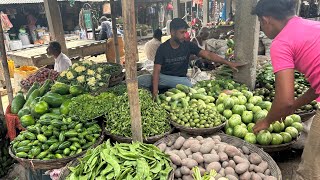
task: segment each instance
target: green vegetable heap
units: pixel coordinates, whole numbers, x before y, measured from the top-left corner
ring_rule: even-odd
[[[233,90],[230,96],[224,93],[221,93],[216,101],[217,109],[223,116],[228,119],[225,129],[226,134],[238,137],[243,139],[248,142],[253,144],[268,145],[278,145],[284,143],[288,143],[297,138],[299,134],[303,129],[300,116],[294,114],[285,118],[284,122],[277,121],[270,125],[269,129],[259,132],[256,136],[253,132],[253,126],[260,120],[266,117],[272,105],[272,103],[268,101],[263,101],[261,96],[253,96],[252,92],[243,90],[242,92],[236,91],[238,90]]]
[[[170,164],[171,162],[169,158],[156,147],[153,145],[144,144],[137,142],[130,144],[123,143],[112,146],[108,139],[108,141],[100,145],[94,149],[88,150],[84,157],[79,160],[80,164],[75,167],[70,167],[71,173],[67,178],[67,180],[84,179],[94,179],[98,180],[111,179],[117,179],[121,180],[126,179],[131,180],[166,180],[172,170]]]
[[[110,108],[111,105],[112,107],[113,98],[114,100],[115,96],[113,93],[104,92],[97,96],[93,96],[89,94],[80,95],[80,96],[73,98],[70,104],[70,110],[69,115],[74,118],[81,120],[79,121],[84,121],[96,118],[101,116],[108,112]]]
[[[192,88],[179,84],[175,88],[171,89],[164,94],[160,95],[158,100],[165,109],[169,111],[171,120],[179,124],[187,127],[202,128],[208,128],[218,126],[222,124],[225,120],[225,118],[219,114],[216,110],[215,104],[214,103],[215,99],[211,96],[206,95],[204,88],[200,88],[196,89]]]
[[[224,79],[222,80],[211,80],[201,81],[196,84],[195,87],[201,88],[205,88],[208,95],[217,98],[222,91],[225,90],[231,90],[236,89],[240,91],[243,90],[248,90],[248,88],[244,84],[242,85],[233,81],[234,80]]]
[[[141,110],[141,115],[143,134],[144,137],[149,137],[166,133],[170,130],[170,123],[168,119],[168,114],[160,105],[153,101],[151,95],[149,91],[143,89],[139,89],[139,94]],[[124,95],[113,98],[112,105],[108,110],[106,117],[106,130],[112,134],[127,137],[132,137],[131,126],[131,120],[129,108],[128,95],[126,92]]]
[[[257,86],[261,88],[256,88],[253,95],[260,96],[266,101],[272,101],[274,100],[275,92],[275,88],[273,85],[275,82],[275,75],[274,75],[272,66],[269,64],[263,68],[261,72],[259,72],[257,79]],[[310,87],[309,83],[305,79],[304,75],[296,71],[295,74],[295,86],[294,84],[295,92],[295,98],[297,98],[304,94],[309,88]],[[319,109],[318,108],[316,101],[312,101],[311,103],[303,106],[296,111],[296,113],[300,113],[309,112],[315,110]]]
[[[75,121],[70,118],[63,118],[63,119],[59,116],[54,117],[52,116],[46,118],[42,116],[43,118],[39,119],[35,125],[28,126],[26,131],[22,131],[11,143],[12,143],[13,150],[17,157],[21,158],[36,159],[46,160],[53,159],[57,159],[64,158],[68,156],[72,156],[81,152],[87,149],[93,145],[96,141],[102,131],[99,125],[95,121],[91,122],[82,123]]]

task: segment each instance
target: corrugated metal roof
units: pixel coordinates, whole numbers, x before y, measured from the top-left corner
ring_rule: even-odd
[[[43,0],[0,0],[0,4],[27,4],[42,3],[45,1]],[[81,2],[104,2],[107,0],[76,0],[74,1]],[[68,1],[66,0],[57,0],[60,1]]]

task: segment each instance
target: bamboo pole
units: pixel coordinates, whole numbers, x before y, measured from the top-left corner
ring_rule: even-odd
[[[116,60],[117,64],[120,64],[120,59],[119,46],[117,32],[116,22],[115,11],[116,13],[115,7],[114,0],[110,0],[111,12],[112,25],[113,33],[114,42],[115,50]]]
[[[4,74],[6,85],[7,92],[8,94],[9,104],[11,104],[13,99],[13,89],[11,83],[11,82],[8,65],[6,53],[4,42],[4,30],[3,32],[1,17],[0,19],[0,51],[2,59],[2,62]],[[0,112],[3,114],[4,114],[3,111],[2,98],[1,101],[1,108]]]
[[[132,135],[133,141],[138,141],[142,142],[142,134],[141,115],[138,90],[137,71],[136,59],[137,57],[137,40],[135,16],[135,9],[134,0],[122,0],[122,11],[124,22],[124,35],[125,33],[124,40],[125,44],[126,74],[126,80],[128,92],[129,102],[130,107],[131,123]]]

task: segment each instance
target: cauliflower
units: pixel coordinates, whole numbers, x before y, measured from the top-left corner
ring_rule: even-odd
[[[96,70],[100,73],[103,71],[103,68],[100,67]]]
[[[85,77],[83,75],[78,77],[77,76],[77,80],[79,83],[83,83],[85,81]]]
[[[93,77],[89,78],[87,81],[89,82],[87,84],[92,87],[94,87],[96,83],[96,79]]]
[[[103,86],[105,84],[101,82],[100,81],[99,86]]]
[[[96,77],[98,80],[101,80],[101,75],[99,74],[97,74]]]
[[[60,73],[60,77],[65,77],[67,72],[68,71],[64,71]]]
[[[77,73],[80,73],[86,70],[87,69],[83,66],[79,66],[74,69]]]
[[[88,75],[93,76],[95,73],[93,70],[89,69],[87,72]]]
[[[72,66],[72,68],[76,68],[79,64],[78,63],[74,63]]]
[[[72,72],[70,70],[69,73],[68,71],[66,75],[68,80],[70,80],[74,78],[74,76]]]

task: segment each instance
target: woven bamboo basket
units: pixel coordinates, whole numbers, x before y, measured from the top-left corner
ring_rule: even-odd
[[[143,142],[146,143],[152,144],[166,136],[170,134],[174,131],[174,128],[171,128],[170,131],[167,132],[163,134],[150,137],[145,138],[144,137]],[[120,136],[112,134],[109,132],[105,131],[107,136],[111,136],[109,137],[115,141],[122,143],[130,143],[134,140],[132,138]]]
[[[225,122],[218,126],[210,128],[196,128],[186,127],[179,124],[173,121],[171,121],[171,123],[174,127],[178,129],[182,132],[192,135],[211,135],[216,133],[220,131],[225,126],[226,122]]]
[[[269,166],[267,167],[270,169],[271,173],[271,175],[275,177],[279,180],[282,180],[282,176],[281,171],[277,164],[276,163],[269,154],[268,154],[261,149],[252,144],[248,143],[241,139],[236,137],[230,136],[222,133],[218,133],[214,135],[218,135],[221,137],[221,141],[227,143],[236,147],[240,148],[243,146],[247,146],[251,154],[252,153],[256,153],[261,156],[262,159],[267,162]],[[179,136],[182,136],[186,138],[193,137],[189,135],[184,133],[176,133],[167,136],[160,140],[155,143],[154,145],[157,146],[162,143],[164,143],[166,144],[170,142],[174,142]]]
[[[73,156],[65,158],[60,159],[44,160],[34,159],[30,159],[20,158],[15,155],[12,150],[12,146],[10,146],[9,149],[9,153],[11,156],[13,158],[19,162],[23,167],[35,170],[40,169],[44,170],[57,169],[61,168],[65,166],[70,162],[80,156],[81,156],[86,153],[87,150],[81,152],[81,153],[73,155]],[[105,133],[103,129],[100,136],[98,140],[97,138],[97,142],[88,149],[93,148],[97,146],[103,142],[105,135]]]
[[[316,110],[313,110],[308,112],[295,113],[300,116],[302,121],[303,122],[307,121],[316,114]]]
[[[293,146],[292,145],[296,143],[300,137],[300,133],[299,136],[295,139],[288,143],[277,145],[264,145],[254,144],[258,147],[264,150],[264,151],[269,153],[278,152],[284,151],[289,149]]]

